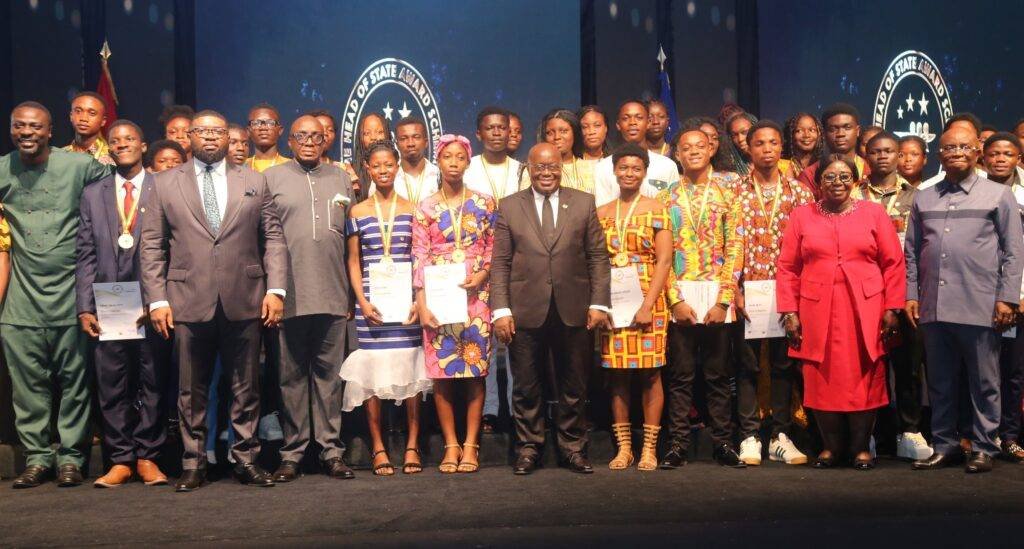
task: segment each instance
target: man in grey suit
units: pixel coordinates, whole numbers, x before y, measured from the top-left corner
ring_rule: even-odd
[[[610,304],[610,264],[604,237],[597,218],[594,197],[588,193],[561,187],[561,156],[552,144],[538,144],[529,152],[528,163],[532,187],[502,199],[496,226],[490,279],[494,329],[500,341],[509,345],[513,378],[512,410],[517,439],[518,454],[513,473],[526,476],[536,468],[544,441],[543,385],[549,356],[553,357],[557,385],[552,391],[557,397],[557,443],[570,470],[585,474],[594,472],[586,455],[587,438],[586,401],[588,372],[593,362],[593,342],[590,331],[595,328],[612,329],[607,315]]]
[[[279,218],[264,176],[246,168],[227,165],[228,129],[225,117],[214,111],[202,111],[194,117],[189,132],[194,160],[158,174],[145,204],[140,255],[143,289],[153,327],[166,338],[172,328],[179,362],[179,409],[183,447],[183,474],[176,485],[178,492],[197,489],[205,482],[205,423],[208,389],[215,359],[219,354],[232,386],[231,420],[237,439],[231,450],[236,463],[235,473],[241,482],[257,486],[274,486],[271,476],[254,463],[260,448],[256,433],[260,405],[258,373],[261,319],[266,326],[276,326],[282,319],[288,267],[288,255]]]
[[[914,461],[914,469],[937,469],[963,460],[959,445],[961,435],[971,440],[973,452],[965,468],[968,473],[983,473],[992,469],[992,457],[1000,452],[996,440],[1000,417],[1000,332],[1012,324],[1019,301],[1024,263],[1024,239],[1018,206],[1010,188],[979,176],[974,170],[980,149],[976,132],[954,126],[941,135],[939,149],[945,177],[938,185],[917,192],[912,206],[905,243],[907,270],[907,317],[923,330],[935,452],[929,459]],[[961,376],[966,372],[973,424],[969,433],[958,433]]]
[[[295,159],[264,171],[272,198],[281,217],[283,232],[288,243],[290,265],[283,321],[278,336],[281,400],[281,422],[284,439],[280,454],[282,463],[274,475],[275,482],[289,482],[298,478],[302,458],[309,444],[311,429],[320,448],[320,459],[325,473],[332,478],[347,479],[355,476],[343,460],[344,445],[340,439],[342,379],[338,375],[343,361],[350,288],[345,263],[345,225],[352,192],[350,179],[338,166],[320,161],[325,141],[324,128],[315,116],[298,117],[291,127],[287,139]]]

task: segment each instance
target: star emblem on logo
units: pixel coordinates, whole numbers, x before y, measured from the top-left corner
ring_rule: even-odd
[[[913,106],[914,100],[911,95],[908,95],[908,97],[906,101],[908,108],[907,110],[910,112],[913,112]]]
[[[390,102],[388,102],[384,108],[382,110],[387,120],[392,120],[392,116],[394,109],[390,106]]]
[[[901,105],[899,108],[898,106],[897,113],[898,119],[903,119],[904,110],[903,109]]]
[[[924,93],[922,92],[921,100],[917,100],[920,107],[920,114],[924,115],[928,114],[927,111],[927,107],[930,102],[925,97]]]
[[[412,111],[408,108],[407,104],[404,100],[402,108],[398,111],[400,115],[400,116],[404,118],[409,116],[410,115]]]

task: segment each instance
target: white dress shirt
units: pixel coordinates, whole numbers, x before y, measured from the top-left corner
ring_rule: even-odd
[[[420,202],[438,192],[439,170],[436,166],[428,160],[424,160],[425,165],[419,176],[407,175],[400,166],[395,178],[394,188],[398,195],[412,202],[414,196]],[[368,195],[372,196],[376,191],[375,184],[371,182]]]
[[[519,191],[519,178],[520,162],[508,156],[506,168],[490,165],[488,170],[481,155],[477,155],[472,158],[464,176],[464,183],[471,190],[478,193],[485,194],[499,200]]]
[[[543,211],[545,196],[534,189],[531,189],[533,195],[535,206],[539,220],[543,220]],[[556,190],[549,195],[553,214],[553,223],[557,225],[557,221],[559,212],[559,190]],[[513,315],[510,308],[501,308],[492,311],[492,322],[504,317]],[[609,309],[603,305],[592,304],[589,308],[608,313]]]
[[[642,195],[651,198],[656,198],[659,193],[680,180],[677,164],[667,157],[650,151],[648,153],[650,163],[640,190]],[[595,202],[598,207],[619,198],[619,187],[614,172],[613,157],[609,156],[600,160],[595,167]]]
[[[224,159],[211,165],[211,174],[213,181],[217,204],[221,220],[223,220],[227,205],[228,195],[226,169],[226,163]],[[207,165],[198,159],[194,159],[195,172],[201,204],[205,203],[205,197],[203,180]],[[171,306],[167,300],[150,303],[149,311]],[[274,294],[279,296],[283,299],[287,296],[284,289],[273,288],[267,290],[267,294]],[[123,189],[119,193],[119,197],[123,197]]]
[[[133,201],[137,203],[139,199],[144,179],[147,172],[143,169],[131,179],[127,179],[120,175],[120,173],[115,172],[115,186],[117,195],[118,207],[123,211],[125,196],[126,196],[125,183],[130,181],[133,187],[132,192]]]

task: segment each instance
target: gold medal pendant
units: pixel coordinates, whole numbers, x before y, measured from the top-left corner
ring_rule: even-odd
[[[134,239],[132,235],[125,233],[120,236],[117,241],[120,248],[127,250],[132,248],[134,244]]]
[[[452,258],[453,262],[458,263],[464,262],[466,258],[466,253],[460,248],[456,248],[452,253]]]
[[[615,255],[613,259],[613,263],[618,267],[626,267],[630,262],[628,254],[625,252],[620,252]]]
[[[387,268],[391,267],[393,264],[393,260],[388,256],[383,256],[379,261],[379,263],[382,267]]]

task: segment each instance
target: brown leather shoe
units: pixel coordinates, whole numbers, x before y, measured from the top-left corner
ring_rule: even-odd
[[[139,459],[136,466],[139,477],[143,481],[145,485],[150,486],[164,485],[168,484],[167,476],[160,470],[156,463],[150,460],[143,459]]]
[[[132,471],[129,466],[122,464],[114,464],[111,468],[105,475],[99,478],[94,481],[94,487],[99,488],[114,488],[120,486],[129,482],[132,476]]]

